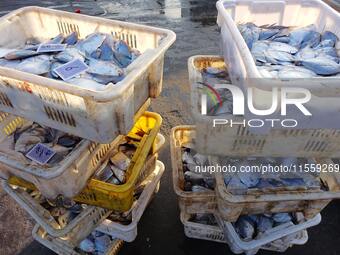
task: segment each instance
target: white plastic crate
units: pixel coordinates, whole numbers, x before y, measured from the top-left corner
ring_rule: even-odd
[[[305,218],[308,219],[314,218],[318,214],[334,199],[340,199],[340,182],[338,177],[338,173],[333,172],[321,173],[320,180],[328,190],[318,189],[293,189],[281,190],[259,189],[248,189],[246,194],[240,195],[232,194],[227,188],[224,181],[223,174],[219,170],[215,174],[216,185],[215,190],[216,194],[217,206],[220,217],[229,222],[235,222],[241,215],[273,213],[288,212],[302,212]],[[220,161],[216,158],[211,158],[213,164],[218,164]],[[326,160],[318,161],[319,164],[331,164]]]
[[[0,67],[0,110],[24,117],[59,130],[102,143],[110,143],[118,134],[127,134],[134,124],[134,117],[136,113],[149,97],[156,97],[160,94],[162,87],[164,54],[175,40],[176,36],[173,32],[169,30],[119,21],[54,10],[38,7],[25,7],[12,12],[0,18],[0,33],[4,35],[0,39],[0,47],[13,48],[23,45],[28,38],[35,37],[46,40],[61,33],[69,33],[76,30],[81,39],[94,32],[101,32],[111,34],[127,42],[129,46],[138,50],[143,54],[126,68],[127,75],[122,81],[114,85],[110,85],[102,91],[92,91],[71,85],[65,82],[51,79],[7,68]]]
[[[80,255],[83,254],[76,251],[72,248],[68,246],[62,241],[57,238],[54,238],[50,236],[37,224],[33,229],[32,234],[33,238],[41,244],[53,251],[59,255]],[[112,241],[104,255],[117,255],[124,243],[123,241],[118,239],[117,239],[112,240]]]
[[[27,159],[21,158],[10,150],[0,152],[0,178],[7,179],[13,175],[32,183],[48,198],[53,199],[60,195],[71,198],[80,192],[85,186],[88,180],[99,166],[109,157],[110,151],[118,145],[123,136],[118,136],[114,141],[109,144],[100,144],[83,139],[79,143],[62,161],[52,166],[33,164],[29,164]],[[25,120],[20,117],[16,117],[6,113],[0,113],[0,143],[5,142],[9,137]]]
[[[190,215],[182,211],[181,214],[181,220],[184,226],[184,231],[186,236],[190,238],[205,240],[223,243],[227,243],[226,239],[225,239],[223,230],[218,226],[204,225],[206,224],[191,222],[189,221]],[[290,247],[294,245],[301,245],[305,244],[308,240],[308,234],[306,230],[302,230],[297,232],[273,241],[262,246],[261,245],[261,249],[266,250],[281,252],[286,251]],[[236,244],[232,250],[240,253]],[[257,248],[251,251],[253,252],[259,249]],[[242,241],[237,238],[236,241]],[[242,244],[238,247],[243,247]]]
[[[199,56],[190,57],[188,61],[189,80],[191,87],[191,103],[192,113],[196,126],[196,140],[195,147],[201,154],[216,155],[241,156],[275,156],[280,157],[284,156],[303,157],[340,157],[340,131],[332,129],[276,129],[264,134],[255,134],[249,131],[249,129],[240,125],[234,125],[232,128],[228,125],[219,125],[213,128],[213,119],[221,117],[207,116],[201,115],[200,95],[198,92],[198,82],[202,82],[201,69],[208,67],[213,67],[222,68],[226,66],[221,56]],[[222,116],[221,118],[231,119],[233,116]],[[227,65],[229,72],[234,64],[233,64]],[[232,3],[235,1],[228,1]]]
[[[266,250],[272,250],[282,252],[286,251],[292,244],[304,244],[306,240],[306,234],[300,232],[317,225],[321,222],[321,215],[319,214],[313,218],[309,220],[302,221],[295,225],[295,224],[286,223],[273,228],[266,232],[260,237],[258,239],[254,239],[250,241],[244,241],[240,238],[231,222],[223,221],[219,216],[215,216],[215,217],[219,225],[223,230],[227,243],[234,254],[239,254],[244,253],[247,255],[253,255],[257,253],[264,245]],[[280,238],[283,241],[281,245],[277,242]],[[270,245],[273,241],[273,246]]]
[[[158,160],[157,166],[153,174],[153,178],[148,178],[148,182],[150,182],[146,187],[132,209],[132,222],[127,225],[123,225],[117,222],[114,222],[106,218],[97,228],[97,230],[106,234],[110,235],[114,238],[122,239],[127,242],[133,242],[137,236],[137,226],[147,206],[150,202],[154,193],[158,191],[160,180],[164,172],[164,165]]]
[[[2,180],[2,188],[24,209],[29,213],[29,215],[53,237],[60,237],[64,236],[73,237],[78,237],[71,240],[76,242],[85,238],[89,231],[93,230],[93,226],[99,225],[103,220],[109,216],[111,212],[110,210],[94,206],[89,206],[84,210],[74,219],[63,228],[56,221],[48,210],[47,210],[41,205],[24,190],[20,189],[15,189],[4,180]],[[145,164],[141,172],[140,176],[148,177],[143,173],[153,173],[155,166],[159,168],[161,163],[157,162],[157,151]],[[140,182],[144,180],[139,180]]]
[[[296,27],[303,27],[312,24],[316,25],[318,32],[331,31],[340,37],[340,32],[339,28],[340,22],[340,14],[333,9],[321,0],[282,0],[278,1],[272,0],[221,0],[217,2],[218,16],[217,22],[221,29],[223,53],[226,63],[229,63],[229,70],[231,78],[234,84],[249,85],[258,88],[254,101],[259,102],[270,98],[265,99],[265,95],[275,85],[287,87],[302,87],[310,89],[313,95],[333,97],[340,94],[340,77],[327,77],[306,79],[287,79],[283,80],[275,79],[258,79],[262,78],[256,66],[253,58],[242,36],[237,27],[238,23],[252,22],[259,26],[269,24],[275,24]]]
[[[117,223],[111,222],[103,228],[104,227],[96,227],[96,225],[92,225],[90,231],[85,230],[86,234],[80,232],[84,231],[81,227],[81,230],[60,238],[52,237],[42,228],[39,229],[39,225],[36,225],[33,231],[33,235],[35,239],[47,247],[59,254],[68,255],[77,255],[78,253],[74,250],[84,238],[86,238],[89,234],[95,230],[111,235],[114,238],[119,240],[120,238],[115,235],[121,236],[126,239],[134,238],[137,231],[137,226],[138,220],[134,221],[134,216],[133,221],[129,226],[123,226]],[[156,167],[154,171],[147,179],[147,185],[139,198],[136,207],[132,210],[136,212],[143,206],[139,207],[138,203],[143,204],[145,209],[146,205],[150,202],[152,196],[156,190],[156,188],[165,169],[164,164],[158,160]],[[87,217],[87,221],[92,221],[92,214]],[[140,213],[143,214],[144,210]],[[108,230],[110,233],[107,233]]]
[[[180,215],[180,219],[182,223],[184,226],[184,231],[186,236],[190,238],[199,239],[217,242],[224,243],[226,243],[222,229],[218,226],[207,225],[200,223],[192,222],[190,221],[190,217],[191,215],[186,213],[185,211],[181,211]]]

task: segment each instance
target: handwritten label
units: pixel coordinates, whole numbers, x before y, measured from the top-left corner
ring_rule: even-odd
[[[75,59],[61,66],[60,66],[53,70],[65,81],[76,76],[85,71],[89,68],[88,67],[83,61],[79,59]]]
[[[26,155],[26,157],[42,165],[46,164],[55,154],[55,151],[54,151],[48,147],[40,143],[37,143]]]
[[[63,51],[65,50],[67,45],[65,44],[40,44],[39,48],[38,46],[37,52],[54,52]]]

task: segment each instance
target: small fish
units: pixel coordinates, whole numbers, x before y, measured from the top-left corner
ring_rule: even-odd
[[[182,154],[182,162],[187,164],[191,164],[195,165],[197,163],[195,162],[193,157],[189,151],[184,151]]]
[[[275,65],[280,64],[284,64],[284,62],[294,62],[295,60],[295,58],[289,53],[281,51],[279,51],[268,49],[266,52],[266,60],[270,63],[274,64]]]
[[[115,78],[122,77],[124,74],[123,70],[114,64],[110,62],[102,61],[91,58],[89,61],[89,68],[86,72],[95,75],[99,75],[114,79]]]
[[[100,253],[104,253],[109,247],[111,242],[111,238],[107,235],[103,234],[105,235],[97,236],[95,238],[95,248],[96,252]]]
[[[5,59],[10,60],[17,60],[26,58],[35,56],[40,54],[42,54],[35,51],[29,50],[18,50],[7,53],[4,57]]]
[[[63,34],[60,34],[58,35],[52,39],[47,42],[47,44],[59,44],[63,43],[64,39],[64,38]]]
[[[68,45],[75,45],[77,43],[78,39],[78,33],[76,32],[72,32],[72,33],[65,37],[64,43],[66,43]]]
[[[113,172],[110,166],[109,165],[108,163],[105,167],[96,173],[95,178],[102,181],[106,182],[107,181],[113,176]]]
[[[290,40],[289,44],[297,48],[301,48],[301,46],[304,42],[308,42],[313,39],[314,35],[314,31],[316,30],[316,26],[314,25],[309,25],[309,26],[298,29],[291,31],[290,36],[289,34]]]
[[[273,219],[269,218],[270,217],[262,216],[262,215],[258,217],[257,224],[257,228],[258,232],[263,233],[273,228],[274,223]]]
[[[197,165],[203,166],[207,163],[208,159],[208,157],[204,155],[197,153],[193,156],[193,158],[194,160]]]
[[[75,45],[78,50],[84,55],[91,55],[91,53],[97,50],[102,44],[106,37],[106,35],[104,34],[99,33],[95,33],[88,36],[83,40],[77,41],[79,42]]]
[[[259,35],[259,40],[267,40],[278,34],[280,31],[280,29],[262,29]]]
[[[211,190],[205,187],[197,185],[193,185],[195,186],[192,186],[192,192],[211,192]]]
[[[129,166],[131,161],[130,158],[126,156],[123,152],[118,152],[110,158],[110,162],[120,169],[121,170],[125,171],[127,170]]]
[[[93,242],[87,238],[83,240],[79,245],[79,247],[82,251],[90,253],[94,253],[95,251],[95,246],[94,242]]]
[[[85,59],[83,55],[79,52],[77,48],[73,47],[68,47],[63,51],[54,56],[54,59],[63,63],[66,63],[71,61],[75,59],[79,59],[82,61],[86,60]]]
[[[116,42],[114,46],[116,52],[117,52],[130,59],[131,59],[132,55],[131,57],[131,52],[130,48],[126,42],[122,40],[120,40]]]
[[[255,173],[253,173],[239,172],[237,175],[242,183],[246,186],[248,187],[246,188],[251,188],[256,187],[260,180],[259,176]]]
[[[113,172],[115,176],[120,182],[121,183],[125,183],[126,179],[126,172],[120,169],[114,165],[110,164],[111,169]]]
[[[311,70],[317,74],[322,75],[334,75],[340,73],[340,65],[334,61],[331,60],[331,59],[323,57],[317,57],[317,58],[306,60],[302,60],[301,63],[303,66]]]
[[[241,216],[237,221],[235,224],[235,228],[237,232],[244,241],[248,241],[252,240],[255,233],[255,229],[253,224],[252,224],[250,219],[246,216]]]
[[[288,213],[277,213],[272,216],[274,217],[272,217],[275,222],[280,223],[286,223],[292,221],[292,218],[290,214]]]
[[[115,54],[113,50],[114,45],[114,41],[112,37],[110,36],[106,36],[106,37],[99,49],[100,49],[100,55],[99,59],[105,61],[113,61],[114,59],[114,54]]]
[[[295,47],[288,44],[283,43],[279,42],[273,42],[269,43],[269,49],[276,51],[286,52],[287,53],[292,54],[296,54],[298,51],[299,50]]]
[[[27,58],[24,60],[19,64],[18,63],[17,69],[21,71],[30,73],[34,74],[39,75],[45,74],[49,72],[51,64],[50,59],[48,55],[40,55],[38,56]]]
[[[337,34],[336,36],[333,32],[329,31],[325,31],[322,35],[321,39],[322,41],[329,40],[333,42],[333,48],[338,40]]]

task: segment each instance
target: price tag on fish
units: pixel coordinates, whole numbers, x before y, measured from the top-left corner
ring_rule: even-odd
[[[59,75],[64,81],[66,81],[82,73],[88,69],[88,67],[83,61],[79,59],[76,59],[69,62],[54,69],[53,71]]]
[[[40,45],[37,50],[37,52],[41,53],[46,52],[56,52],[63,51],[65,50],[67,45],[65,44],[40,44]]]
[[[26,157],[42,165],[46,164],[55,154],[56,152],[54,151],[48,147],[40,143],[37,143],[26,155]]]

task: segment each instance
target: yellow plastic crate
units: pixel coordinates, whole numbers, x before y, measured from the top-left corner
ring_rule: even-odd
[[[158,145],[155,141],[161,125],[162,119],[159,114],[150,112],[145,112],[137,121],[132,129],[127,136],[132,139],[136,140],[137,149],[133,156],[129,167],[127,170],[127,180],[125,184],[120,185],[116,185],[93,179],[88,182],[86,186],[77,196],[73,198],[76,202],[97,206],[111,210],[122,212],[129,210],[131,208],[133,201],[133,196],[135,185],[142,173],[147,157],[151,151],[153,154],[157,149]],[[9,184],[20,186],[34,190],[36,188],[33,184],[16,177],[10,177],[8,181]]]

